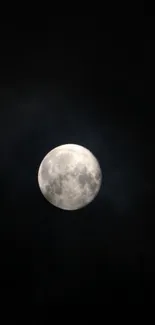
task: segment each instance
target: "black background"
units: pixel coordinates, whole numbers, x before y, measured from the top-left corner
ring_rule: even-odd
[[[16,304],[19,308],[40,306],[87,305],[110,304],[123,301],[128,304],[141,304],[154,301],[154,285],[153,281],[154,265],[154,223],[153,202],[153,116],[150,103],[144,95],[144,58],[149,41],[144,33],[141,22],[122,27],[111,19],[106,24],[96,16],[69,16],[61,17],[55,16],[43,23],[30,21],[27,25],[24,21],[1,24],[0,85],[0,127],[1,161],[0,166],[1,192],[0,234],[1,238],[1,293],[6,306]],[[100,192],[95,201],[84,209],[71,212],[58,209],[49,204],[43,197],[37,184],[37,172],[41,161],[47,152],[53,148],[64,143],[76,143],[84,146],[91,150],[99,160],[104,177]]]

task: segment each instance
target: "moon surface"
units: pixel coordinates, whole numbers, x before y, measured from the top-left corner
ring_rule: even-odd
[[[100,166],[98,161],[94,155],[89,150],[82,146],[74,144],[64,144],[53,149],[45,156],[40,165],[38,173],[38,181],[40,189],[43,195],[50,203],[59,208],[65,210],[76,210],[81,208],[87,205],[94,200],[100,189],[101,184],[102,180],[102,174]]]

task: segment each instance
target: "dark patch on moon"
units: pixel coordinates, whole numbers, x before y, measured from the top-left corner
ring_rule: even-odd
[[[95,175],[95,180],[98,181],[101,179],[101,172],[98,170]]]
[[[53,194],[55,193],[59,195],[63,194],[62,193],[62,185],[63,177],[60,175],[58,175],[57,179],[49,180],[49,185],[50,183],[51,190]]]
[[[54,190],[55,193],[59,195],[63,194],[62,193],[62,184],[57,182],[56,180],[53,184]]]
[[[51,187],[48,183],[45,187],[45,196],[51,203],[52,201],[52,195],[51,195],[53,192]]]
[[[89,178],[89,174],[80,174],[78,178],[80,185],[80,186],[84,187],[88,182],[88,185],[91,181],[90,176]]]
[[[89,182],[89,186],[92,193],[96,193],[97,185],[94,181],[90,183]]]
[[[57,175],[57,178],[53,179],[50,179],[49,177],[49,184],[51,188],[52,193],[54,193],[60,195],[62,194],[64,184],[62,183],[66,180],[67,182],[69,179],[69,175],[70,177],[71,173],[68,173],[64,175],[62,174]]]
[[[80,185],[82,188],[87,184],[92,192],[95,192],[97,187],[97,182],[96,184],[94,177],[90,174],[92,173],[87,172],[87,170],[88,169],[84,168],[78,178]]]

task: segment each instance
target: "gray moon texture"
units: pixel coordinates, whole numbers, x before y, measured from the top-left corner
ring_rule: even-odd
[[[38,181],[40,189],[44,197],[54,206],[64,210],[76,210],[82,208],[92,202],[97,195],[100,189],[102,180],[102,174],[100,166],[98,161],[91,151],[82,146],[75,144],[64,144],[53,149],[45,156],[40,165],[38,173]]]

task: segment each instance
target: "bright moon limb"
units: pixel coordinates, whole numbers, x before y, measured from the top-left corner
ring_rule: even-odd
[[[100,189],[102,180],[102,174],[100,166],[98,161],[94,155],[89,150],[82,146],[74,144],[64,144],[53,149],[45,156],[40,165],[38,173],[38,181],[40,189],[45,198],[52,204],[57,207],[66,210],[76,210],[81,208],[87,205],[94,200]]]

